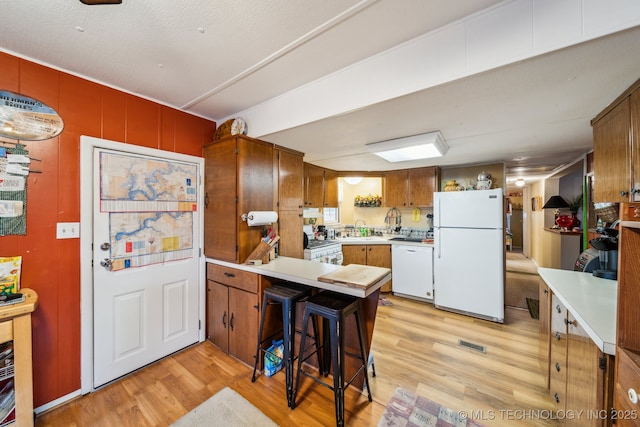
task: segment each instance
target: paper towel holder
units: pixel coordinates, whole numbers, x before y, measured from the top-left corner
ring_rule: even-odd
[[[250,211],[248,214],[244,213],[241,215],[241,219],[246,222],[248,222],[249,227],[250,226],[260,226],[269,225],[277,221],[277,213],[275,212],[270,211],[262,212],[263,211],[258,212]],[[258,222],[253,224],[249,223],[255,219],[254,215],[262,214],[265,213],[273,214],[274,217],[273,221],[263,222]]]

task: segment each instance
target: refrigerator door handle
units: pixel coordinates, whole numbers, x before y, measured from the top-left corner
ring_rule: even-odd
[[[437,246],[437,257],[440,258],[441,258],[441,242],[440,237],[441,231],[440,227],[437,227],[436,229],[435,244],[436,248]]]

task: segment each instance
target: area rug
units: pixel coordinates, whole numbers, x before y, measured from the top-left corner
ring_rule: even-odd
[[[420,396],[401,388],[397,388],[394,394],[388,403],[383,414],[378,423],[378,427],[450,427],[482,427],[483,425],[473,420],[464,417],[463,412],[450,409],[443,406],[424,397]]]
[[[380,295],[378,301],[378,305],[381,306],[392,306],[393,304],[387,297]]]
[[[526,301],[529,312],[531,317],[535,319],[539,319],[539,300],[537,299],[530,298],[526,298]]]
[[[274,422],[239,394],[227,386],[197,407],[172,424],[171,427],[205,427],[214,426],[237,427],[251,426],[270,427],[278,426]]]

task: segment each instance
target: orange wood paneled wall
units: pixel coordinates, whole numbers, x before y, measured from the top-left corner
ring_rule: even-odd
[[[23,256],[21,286],[35,289],[39,296],[39,306],[33,315],[34,405],[38,407],[80,389],[80,286],[79,239],[56,239],[56,222],[78,222],[80,217],[80,136],[85,135],[202,157],[202,146],[212,140],[216,123],[141,98],[0,52],[0,89],[18,93],[40,100],[57,111],[65,122],[64,130],[58,137],[44,141],[24,142],[31,156],[43,161],[33,163],[32,169],[42,170],[42,174],[30,174],[27,183],[27,234],[23,236],[0,236],[0,256]]]

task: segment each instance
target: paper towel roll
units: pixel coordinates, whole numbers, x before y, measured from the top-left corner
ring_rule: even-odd
[[[247,216],[247,222],[249,226],[257,226],[268,225],[277,222],[278,216],[276,212],[272,211],[250,211]]]

